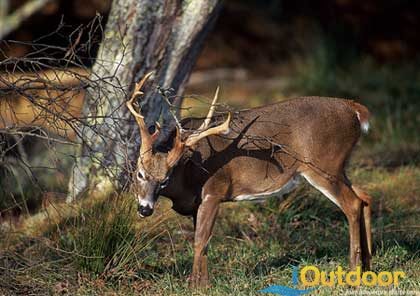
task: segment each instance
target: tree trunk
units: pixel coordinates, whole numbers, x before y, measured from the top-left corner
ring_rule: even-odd
[[[80,128],[80,150],[70,179],[68,201],[72,201],[85,191],[97,190],[108,192],[125,187],[132,163],[136,159],[140,143],[138,129],[134,128],[133,119],[126,108],[125,103],[134,83],[147,73],[153,71],[154,86],[158,85],[165,89],[172,88],[174,97],[171,103],[179,107],[182,101],[181,96],[204,39],[217,16],[220,6],[220,0],[114,0],[104,34],[92,72],[86,96],[82,119],[84,123]],[[167,127],[173,125],[173,118],[168,105],[153,85],[149,82],[145,88],[145,95],[141,102],[142,112],[150,129],[154,129],[154,124],[162,114],[162,126]]]

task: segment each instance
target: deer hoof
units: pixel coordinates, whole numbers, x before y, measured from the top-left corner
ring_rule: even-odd
[[[205,277],[198,275],[191,274],[187,279],[187,280],[189,284],[190,288],[197,289],[205,289],[210,288],[210,283],[208,279],[208,277]]]

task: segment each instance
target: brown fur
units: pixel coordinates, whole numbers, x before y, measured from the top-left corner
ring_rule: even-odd
[[[352,100],[347,100],[348,105],[356,112],[358,112],[360,115],[360,122],[361,124],[366,123],[368,122],[370,117],[370,113],[368,109],[364,106]]]

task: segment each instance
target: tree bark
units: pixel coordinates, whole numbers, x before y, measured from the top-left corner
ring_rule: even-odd
[[[219,0],[114,0],[104,34],[92,72],[85,102],[82,119],[84,123],[80,128],[80,150],[70,179],[68,201],[72,201],[86,191],[97,190],[107,192],[124,188],[127,182],[127,176],[131,169],[131,165],[136,158],[140,144],[139,134],[125,105],[133,84],[150,71],[155,71],[152,79],[154,83],[146,83],[145,95],[140,104],[148,126],[153,130],[155,121],[162,117],[162,130],[172,125],[174,120],[167,103],[156,89],[157,84],[164,89],[173,88],[173,98],[170,103],[179,107],[182,101],[181,95],[205,38],[216,18],[221,5]]]

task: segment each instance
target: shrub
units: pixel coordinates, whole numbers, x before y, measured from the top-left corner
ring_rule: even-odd
[[[147,247],[159,234],[154,232],[159,223],[155,223],[153,227],[144,227],[142,230],[136,229],[136,221],[137,217],[134,208],[134,204],[131,199],[121,197],[113,197],[85,209],[73,222],[72,227],[67,227],[67,232],[60,237],[60,243],[63,248],[74,253],[76,257],[75,261],[78,267],[87,272],[109,279],[118,279],[125,278],[129,276],[142,276],[151,273],[145,269],[144,263],[145,256],[141,253],[145,251]]]

